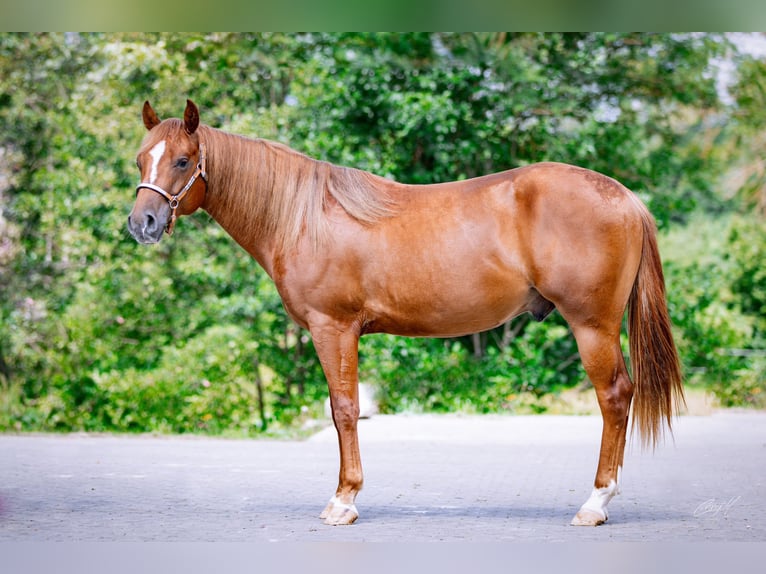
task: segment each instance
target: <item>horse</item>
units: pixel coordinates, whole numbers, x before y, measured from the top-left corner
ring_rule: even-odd
[[[643,446],[657,446],[684,400],[681,368],[671,329],[654,219],[636,195],[616,180],[594,171],[562,163],[542,162],[462,181],[408,186],[364,171],[316,160],[274,141],[231,134],[200,123],[198,107],[189,99],[182,118],[161,120],[147,100],[141,115],[147,132],[136,157],[141,178],[127,223],[130,234],[141,244],[153,244],[172,231],[177,218],[203,209],[256,260],[274,282],[289,317],[310,332],[328,385],[333,421],[338,436],[340,461],[338,486],[320,516],[327,525],[349,525],[357,520],[356,496],[364,484],[359,444],[358,343],[362,334],[383,333],[414,337],[456,337],[492,329],[527,311],[540,321],[556,308],[572,329],[584,369],[595,390],[603,423],[599,458],[592,490],[570,524],[599,526],[608,519],[607,505],[618,492],[628,426],[639,433]],[[632,381],[621,349],[620,334],[626,307]]]

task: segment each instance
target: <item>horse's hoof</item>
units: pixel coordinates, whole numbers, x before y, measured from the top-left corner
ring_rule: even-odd
[[[323,519],[325,524],[336,526],[339,525],[349,525],[354,523],[358,517],[358,512],[354,504],[347,504],[341,502],[334,496],[327,505],[320,515],[320,519]]]
[[[577,526],[597,526],[606,522],[607,518],[606,514],[603,514],[590,509],[581,508],[572,520],[570,525]]]
[[[324,524],[335,526],[344,525],[351,525],[358,519],[358,512],[354,505],[340,505],[336,504],[331,511],[324,518]]]

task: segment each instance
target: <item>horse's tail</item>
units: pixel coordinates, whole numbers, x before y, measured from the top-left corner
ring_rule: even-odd
[[[664,277],[657,243],[655,222],[645,207],[641,205],[643,229],[643,249],[638,271],[629,300],[628,313],[628,325],[631,363],[634,386],[633,431],[637,427],[644,446],[655,447],[662,434],[663,418],[672,432],[672,418],[680,404],[685,404],[681,367],[671,329],[671,324],[667,307]]]

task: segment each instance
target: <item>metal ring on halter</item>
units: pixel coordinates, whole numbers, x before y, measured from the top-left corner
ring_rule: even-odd
[[[136,195],[141,188],[149,189],[161,195],[168,201],[171,212],[168,220],[165,226],[165,231],[168,235],[172,235],[174,225],[177,218],[176,211],[182,199],[195,182],[197,177],[201,177],[207,187],[207,182],[205,144],[200,141],[199,148],[199,161],[194,172],[184,187],[175,195],[171,194],[159,186],[146,182],[139,183],[136,188]]]

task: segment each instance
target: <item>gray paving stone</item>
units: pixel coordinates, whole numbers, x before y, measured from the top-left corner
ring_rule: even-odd
[[[609,522],[598,528],[572,528],[568,522],[590,492],[596,465],[601,422],[599,417],[535,416],[375,416],[359,423],[366,486],[357,499],[361,519],[351,527],[326,527],[317,517],[336,485],[338,459],[335,429],[327,428],[305,441],[228,440],[203,438],[66,435],[0,435],[0,541],[439,541],[766,541],[766,413],[725,411],[706,416],[685,416],[677,419],[674,436],[652,453],[629,445],[621,482],[622,494],[611,501]]]

